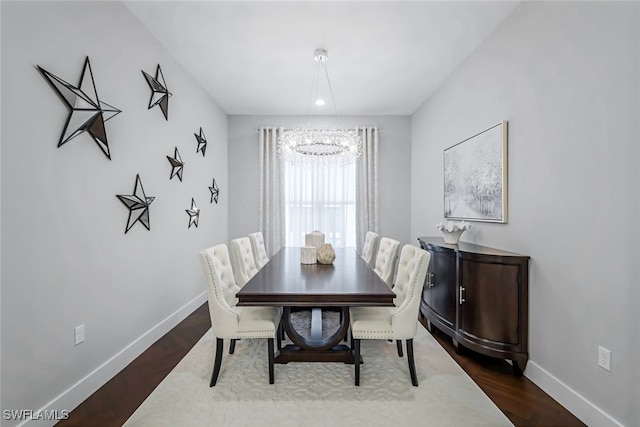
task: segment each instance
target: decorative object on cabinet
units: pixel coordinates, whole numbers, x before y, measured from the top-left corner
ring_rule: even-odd
[[[155,78],[150,75],[143,70],[142,73],[146,80],[152,92],[151,95],[148,107],[150,109],[157,105],[161,110],[166,120],[168,120],[168,113],[169,99],[172,95],[168,90],[160,65],[158,63],[156,71]]]
[[[440,223],[435,226],[444,234],[444,242],[450,244],[458,244],[460,238],[463,232],[472,227],[465,221],[457,222],[448,221],[446,224]]]
[[[219,195],[219,189],[216,183],[215,178],[213,178],[213,182],[211,187],[209,187],[209,188],[211,195],[211,199],[210,203],[212,203],[215,201],[216,205],[218,203]]]
[[[458,351],[460,345],[489,356],[511,360],[516,374],[522,374],[528,360],[528,306],[529,256],[509,252],[464,242],[454,245],[448,244],[438,237],[418,237],[420,246],[432,254],[423,292],[421,311],[428,322],[429,329],[435,326],[452,338],[454,346]]]
[[[195,136],[197,141],[197,149],[196,153],[201,151],[204,158],[205,154],[205,153],[207,145],[207,141],[203,132],[203,130],[201,126],[200,128],[199,135],[194,133]]]
[[[323,243],[317,250],[317,257],[318,263],[327,265],[333,263],[336,257],[336,254],[331,244],[329,243]]]
[[[142,223],[150,231],[149,207],[156,197],[149,197],[145,194],[139,174],[137,174],[134,189],[133,195],[117,195],[117,197],[129,210],[129,215],[125,231],[125,235],[135,223],[138,222]]]
[[[105,126],[104,122],[112,118],[122,111],[102,101],[98,97],[94,79],[89,59],[87,55],[78,86],[68,83],[39,66],[37,68],[49,83],[69,110],[69,114],[58,144],[58,148],[83,132],[88,132],[105,155],[110,160],[110,151],[107,139]]]
[[[174,157],[166,156],[168,160],[172,167],[170,177],[170,181],[176,175],[182,183],[184,162],[183,163],[177,148],[175,146]]]
[[[189,229],[193,223],[197,229],[199,218],[200,210],[196,205],[194,198],[193,197],[191,203],[191,207],[190,209],[186,209],[186,211],[189,216],[189,223],[188,227]]]
[[[507,122],[503,121],[457,144],[444,150],[444,217],[448,219],[460,219],[478,221],[507,223]]]

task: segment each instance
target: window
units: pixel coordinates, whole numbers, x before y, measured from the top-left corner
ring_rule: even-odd
[[[325,234],[325,241],[335,247],[356,247],[356,164],[308,165],[285,162],[284,185],[286,242],[286,246],[304,246],[304,235],[317,229]]]

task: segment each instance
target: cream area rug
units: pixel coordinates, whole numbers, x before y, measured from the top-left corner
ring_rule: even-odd
[[[340,363],[291,363],[284,365],[275,364],[275,385],[268,384],[267,340],[237,340],[234,355],[228,355],[229,343],[226,339],[220,373],[216,386],[209,388],[216,343],[215,337],[210,329],[125,423],[126,427],[149,426],[157,427],[250,426],[475,426],[513,426],[505,416],[420,324],[413,344],[419,387],[411,386],[405,348],[404,358],[398,357],[395,342],[366,340],[361,341],[362,358],[360,387],[354,386],[354,367]],[[323,321],[335,313],[325,313]]]

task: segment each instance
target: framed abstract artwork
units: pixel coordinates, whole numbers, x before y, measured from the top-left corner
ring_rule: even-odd
[[[503,223],[507,223],[507,122],[503,121],[444,150],[444,218],[449,219]]]

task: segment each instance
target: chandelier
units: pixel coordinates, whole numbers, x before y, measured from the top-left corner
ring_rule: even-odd
[[[316,49],[314,53],[314,59],[316,63],[309,100],[305,125],[292,129],[285,129],[277,140],[277,148],[279,157],[295,163],[329,164],[346,164],[351,163],[360,156],[362,149],[362,143],[357,129],[345,129],[339,127],[336,103],[326,65],[328,57],[326,49]],[[310,126],[311,109],[312,105],[322,105],[322,101],[318,100],[318,91],[319,77],[321,67],[324,72],[335,112],[336,122],[334,126],[327,127]]]

